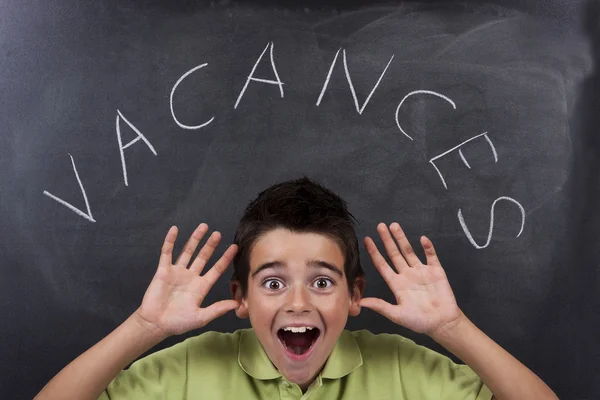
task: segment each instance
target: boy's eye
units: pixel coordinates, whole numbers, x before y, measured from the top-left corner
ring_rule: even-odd
[[[319,278],[314,282],[314,286],[319,289],[326,289],[332,286],[333,286],[333,282],[331,279],[327,278]]]
[[[282,282],[276,279],[268,279],[263,282],[263,287],[264,287],[271,290],[279,290],[283,286]]]

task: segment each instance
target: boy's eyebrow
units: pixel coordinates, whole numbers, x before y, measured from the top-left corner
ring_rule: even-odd
[[[343,277],[343,272],[339,268],[332,264],[325,261],[319,260],[309,260],[307,264],[309,267],[316,268],[324,268],[329,270],[335,273],[341,278]],[[261,265],[251,274],[252,278],[263,270],[270,268],[280,269],[281,268],[285,268],[286,264],[282,261],[276,260],[277,261],[268,262]]]

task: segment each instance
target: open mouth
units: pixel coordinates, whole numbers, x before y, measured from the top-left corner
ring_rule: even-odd
[[[293,332],[289,330],[279,329],[277,335],[279,339],[287,351],[295,355],[300,356],[304,355],[309,352],[320,335],[320,330],[316,327],[312,329],[307,329],[303,332]]]

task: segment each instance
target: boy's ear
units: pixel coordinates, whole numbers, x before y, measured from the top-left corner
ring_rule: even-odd
[[[231,280],[230,285],[230,290],[232,297],[239,305],[235,312],[238,317],[243,319],[248,318],[249,314],[248,313],[247,302],[242,293],[241,283],[237,280]]]
[[[355,278],[349,311],[349,316],[359,316],[361,308],[359,304],[364,292],[365,280],[364,276],[360,276]]]

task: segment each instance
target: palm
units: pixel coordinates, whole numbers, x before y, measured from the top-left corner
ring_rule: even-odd
[[[181,334],[194,329],[200,328],[218,316],[236,307],[237,303],[232,300],[220,301],[206,308],[200,307],[207,293],[230,263],[236,250],[235,246],[231,246],[225,253],[204,276],[199,275],[215,249],[220,239],[218,232],[213,233],[192,264],[187,268],[190,259],[203,235],[208,228],[205,224],[201,224],[189,240],[176,263],[172,264],[172,251],[177,233],[173,227],[168,233],[164,243],[158,268],[144,296],[141,307],[135,312],[145,321],[165,335]]]
[[[453,317],[457,305],[443,269],[439,266],[429,266],[425,267],[414,267],[402,275],[398,274],[393,278],[391,286],[397,305],[392,316],[396,322],[413,330],[422,333],[427,332]]]
[[[198,311],[205,294],[205,289],[201,278],[184,268],[175,269],[159,268],[143,299],[141,309],[147,319],[155,321],[158,326],[172,334],[178,334],[186,332],[194,328],[194,322],[197,317]]]
[[[416,332],[430,334],[437,329],[457,319],[461,314],[445,273],[436,255],[431,242],[427,239],[422,240],[427,257],[427,265],[423,264],[415,254],[399,225],[392,225],[393,231],[400,248],[395,243],[384,224],[379,224],[378,229],[387,252],[392,261],[396,271],[392,269],[379,252],[370,237],[365,239],[365,245],[374,263],[393,293],[397,304],[393,305],[377,298],[368,298],[361,300],[361,305],[373,309],[398,324],[406,327]]]

